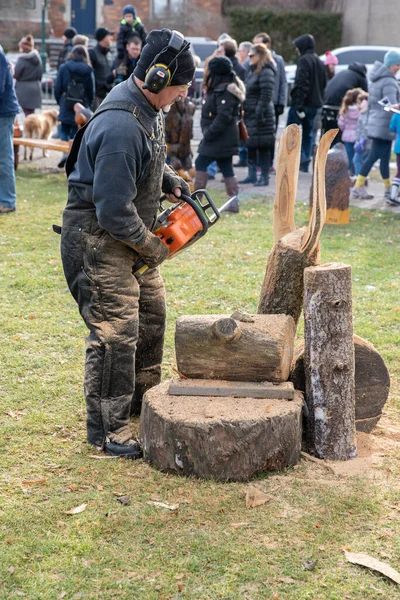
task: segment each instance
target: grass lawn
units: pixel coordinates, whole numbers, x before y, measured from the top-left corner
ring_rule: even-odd
[[[59,237],[52,232],[52,223],[59,223],[66,198],[66,183],[63,176],[18,169],[18,212],[0,218],[0,275],[2,314],[0,337],[0,420],[2,434],[0,438],[0,598],[39,600],[75,599],[204,600],[230,599],[393,600],[400,597],[400,590],[389,580],[345,561],[343,548],[366,553],[400,568],[400,418],[399,353],[400,331],[400,217],[385,212],[353,210],[350,226],[325,226],[322,238],[322,262],[339,261],[353,265],[354,332],[370,340],[383,355],[391,372],[392,388],[389,402],[375,439],[388,441],[377,466],[358,476],[336,475],[313,463],[305,462],[284,472],[265,474],[251,482],[271,497],[264,506],[246,510],[244,499],[248,484],[219,484],[163,474],[144,463],[92,458],[94,453],[85,441],[85,411],[82,388],[86,331],[64,281],[59,253]],[[255,313],[267,256],[272,242],[272,204],[259,198],[242,204],[240,215],[225,215],[203,240],[163,267],[168,297],[168,330],[163,374],[170,377],[174,363],[173,334],[176,317],[186,314],[229,313],[236,308]],[[295,212],[298,227],[306,221],[308,208],[300,204]],[[160,508],[148,501],[180,505],[176,511]],[[66,512],[85,503],[85,511],[72,515]],[[303,562],[317,560],[314,570],[305,570]],[[130,496],[130,505],[120,504],[118,496]],[[223,194],[214,194],[219,205]]]

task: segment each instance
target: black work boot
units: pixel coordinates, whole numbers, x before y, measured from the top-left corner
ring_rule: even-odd
[[[105,443],[104,449],[105,453],[110,456],[125,458],[133,460],[139,459],[143,457],[143,453],[142,448],[140,444],[137,440],[131,439],[124,444],[113,441],[109,441]]]
[[[262,168],[260,177],[254,185],[256,186],[254,187],[259,187],[268,186],[269,184],[269,177],[268,172],[266,169]]]
[[[241,184],[246,184],[250,183],[255,184],[257,180],[257,167],[256,162],[252,161],[248,161],[248,174],[246,178],[238,182]]]

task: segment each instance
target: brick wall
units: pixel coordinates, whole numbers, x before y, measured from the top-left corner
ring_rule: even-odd
[[[185,0],[181,9],[174,11],[174,1],[171,2],[172,10],[170,17],[162,18],[153,15],[151,9],[151,0],[135,0],[134,5],[138,14],[148,31],[153,29],[165,27],[180,30],[184,35],[209,37],[214,39],[219,36],[222,31],[226,31],[227,25],[226,21],[222,16],[222,0]],[[122,15],[123,6],[128,3],[127,0],[114,0],[114,5],[104,5],[103,10],[103,24],[111,30],[117,31]]]

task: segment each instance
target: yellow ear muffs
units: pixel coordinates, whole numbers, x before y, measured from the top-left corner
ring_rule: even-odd
[[[167,65],[160,63],[151,66],[146,73],[145,82],[142,89],[149,89],[149,91],[155,94],[159,93],[168,86],[171,79],[171,72]]]

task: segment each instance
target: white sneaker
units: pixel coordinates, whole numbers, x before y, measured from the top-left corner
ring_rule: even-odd
[[[367,200],[372,199],[374,198],[373,194],[369,194],[365,186],[361,186],[359,187],[354,187],[352,190],[351,194],[351,198],[356,199],[363,199]]]

